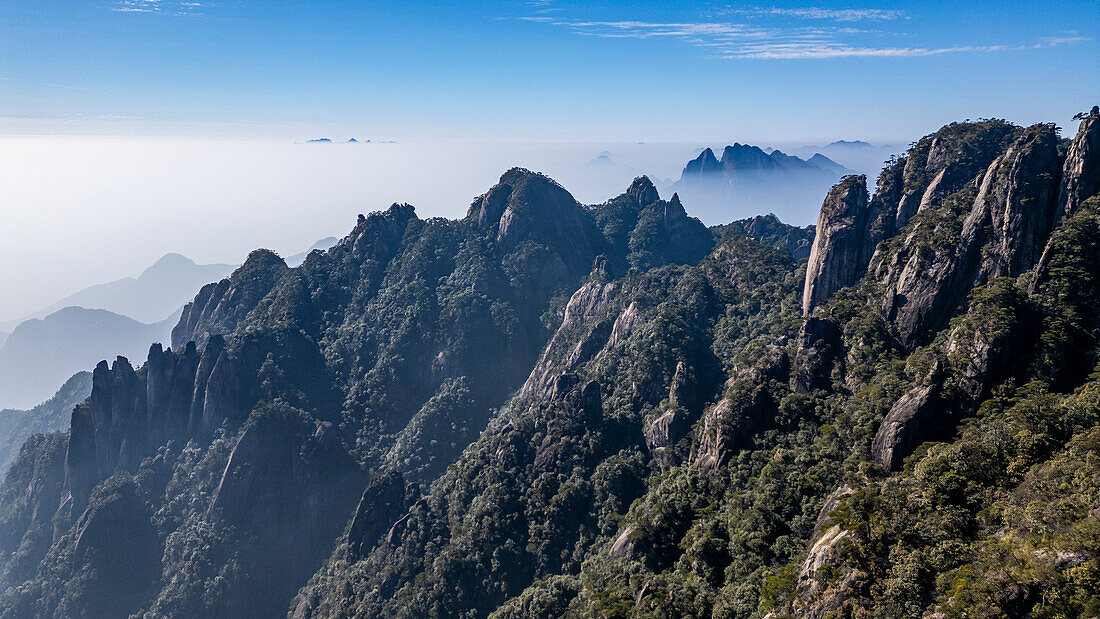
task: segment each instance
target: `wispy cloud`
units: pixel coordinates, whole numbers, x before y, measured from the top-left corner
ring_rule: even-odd
[[[1002,45],[992,46],[958,46],[935,48],[895,47],[856,47],[844,45],[796,44],[767,44],[756,46],[747,46],[722,55],[726,58],[766,59],[813,59],[871,57],[917,57],[956,53],[975,52],[994,52],[1012,49],[1022,49]]]
[[[841,21],[840,22],[896,20],[906,18],[905,12],[900,10],[872,9],[828,9],[812,7],[801,8],[753,7],[744,9],[729,9],[724,13],[745,15],[752,17],[784,17],[800,19]]]
[[[1046,46],[1052,47],[1088,41],[1093,37],[1073,35],[1075,36],[1045,37],[1041,39]]]
[[[200,10],[205,7],[207,3],[195,1],[161,0],[117,0],[112,7],[111,11],[129,13],[151,13],[175,15],[198,15]]]
[[[741,14],[772,19],[714,20],[703,21],[579,20],[556,15],[534,14],[519,19],[567,29],[577,35],[613,39],[677,39],[706,50],[713,57],[727,59],[800,59],[920,57],[965,53],[989,53],[1070,44],[1089,39],[1073,33],[1045,39],[1033,46],[1000,44],[984,45],[963,43],[933,47],[888,44],[888,37],[909,37],[904,33],[864,29],[849,23],[864,20],[882,21],[908,19],[902,11],[878,9],[801,9],[753,8],[722,11],[721,15]],[[809,23],[801,20],[821,20],[834,23]],[[783,18],[798,18],[795,23]]]

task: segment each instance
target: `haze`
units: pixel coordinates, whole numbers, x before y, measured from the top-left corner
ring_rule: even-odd
[[[346,233],[358,213],[384,208],[393,201],[412,202],[421,216],[457,216],[506,169],[517,164],[551,174],[584,202],[600,201],[625,187],[635,172],[672,180],[701,147],[743,142],[775,147],[823,144],[840,138],[901,145],[950,121],[994,115],[1022,124],[1056,119],[1064,125],[1099,93],[1095,32],[1080,29],[1098,21],[1095,2],[1046,3],[1043,7],[972,1],[944,7],[728,6],[705,2],[575,3],[550,0],[410,6],[399,3],[334,2],[323,8],[291,3],[125,0],[71,4],[15,0],[0,9],[0,322],[20,317],[84,286],[136,274],[169,250],[201,262],[240,262],[250,249],[263,246],[286,254],[301,251],[321,237]],[[601,184],[588,183],[578,168],[606,149],[621,168],[600,175]],[[305,145],[293,143],[319,137],[397,140],[397,144]]]
[[[0,296],[0,322],[20,318],[88,285],[135,275],[167,252],[178,252],[200,263],[240,263],[251,249],[267,247],[285,256],[305,250],[319,238],[344,235],[354,225],[356,214],[383,209],[395,201],[412,203],[421,217],[462,217],[473,198],[487,190],[509,167],[520,166],[550,174],[584,203],[598,203],[622,192],[636,175],[648,174],[662,190],[679,177],[685,163],[704,147],[733,143],[733,138],[702,144],[600,144],[481,142],[343,143],[348,137],[332,135],[333,144],[283,140],[113,137],[24,136],[0,138],[0,165],[7,171],[0,179],[0,288],[13,293]],[[724,217],[704,217],[712,225],[757,213],[732,210]],[[809,224],[817,217],[815,206],[790,223]],[[592,166],[590,161],[605,153],[613,165]],[[762,142],[794,150],[802,145]],[[882,162],[876,159],[867,166],[871,173]]]

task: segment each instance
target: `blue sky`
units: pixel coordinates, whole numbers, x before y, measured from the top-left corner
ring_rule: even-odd
[[[226,0],[6,0],[0,7],[0,134],[79,133],[142,135],[260,135],[301,139],[329,133],[395,139],[506,139],[556,141],[689,141],[742,136],[747,140],[893,139],[926,133],[951,120],[1001,116],[1020,123],[1052,121],[1068,127],[1071,115],[1100,101],[1100,2],[970,2],[876,3],[570,2],[554,0],[503,2],[325,2]]]

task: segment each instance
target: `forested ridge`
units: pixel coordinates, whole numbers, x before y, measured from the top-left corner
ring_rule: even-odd
[[[863,176],[847,176],[830,191],[812,231],[762,216],[707,230],[675,195],[663,200],[646,177],[606,204],[585,206],[546,176],[515,168],[471,204],[463,220],[420,219],[408,204],[360,218],[348,237],[291,269],[274,253],[258,249],[230,278],[205,286],[183,312],[170,348],[155,344],[143,366],[121,358],[94,368],[91,396],[74,409],[69,431],[29,438],[0,489],[0,615],[9,616],[763,617],[1096,616],[1100,611],[1100,168],[1100,113],[1092,112],[1069,139],[1047,123],[1024,128],[999,120],[949,124],[888,163],[871,192]]]

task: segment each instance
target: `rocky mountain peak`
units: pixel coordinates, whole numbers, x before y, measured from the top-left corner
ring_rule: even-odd
[[[1100,192],[1100,109],[1095,105],[1088,115],[1081,122],[1079,129],[1068,150],[1062,173],[1062,178],[1058,195],[1058,218],[1073,216],[1087,198]]]
[[[696,158],[688,162],[682,174],[682,178],[687,177],[695,177],[702,176],[717,172],[721,172],[722,166],[716,158],[711,148],[707,147]]]
[[[767,154],[759,147],[735,142],[734,144],[726,147],[723,151],[721,162],[722,167],[726,169],[767,169],[775,166],[776,159],[787,156],[778,151],[773,151],[774,157]]]
[[[904,226],[913,216],[961,189],[969,183],[977,184],[981,176],[1017,130],[1015,126],[999,119],[972,123],[953,123],[917,142],[907,155],[904,173],[905,188],[895,209],[897,229]]]
[[[467,218],[476,217],[479,226],[485,227],[499,224],[507,211],[511,211],[513,215],[530,211],[566,211],[577,206],[576,200],[560,185],[545,175],[517,167],[505,172],[491,189],[474,201],[467,213]]]
[[[502,174],[499,183],[473,202],[467,214],[467,219],[475,219],[479,227],[496,231],[496,241],[506,250],[514,249],[525,241],[532,241],[552,249],[559,254],[569,272],[576,274],[587,273],[594,257],[602,250],[603,240],[590,215],[562,186],[545,175],[516,167]]]
[[[661,199],[656,188],[647,176],[642,176],[635,179],[627,190],[626,195],[630,196],[638,206],[646,206]]]
[[[816,234],[809,258],[802,304],[804,315],[809,315],[813,309],[825,301],[838,290],[856,282],[866,267],[869,256],[864,255],[864,238],[867,226],[868,200],[865,175],[856,175],[845,178],[830,191],[823,203],[816,228]]]

